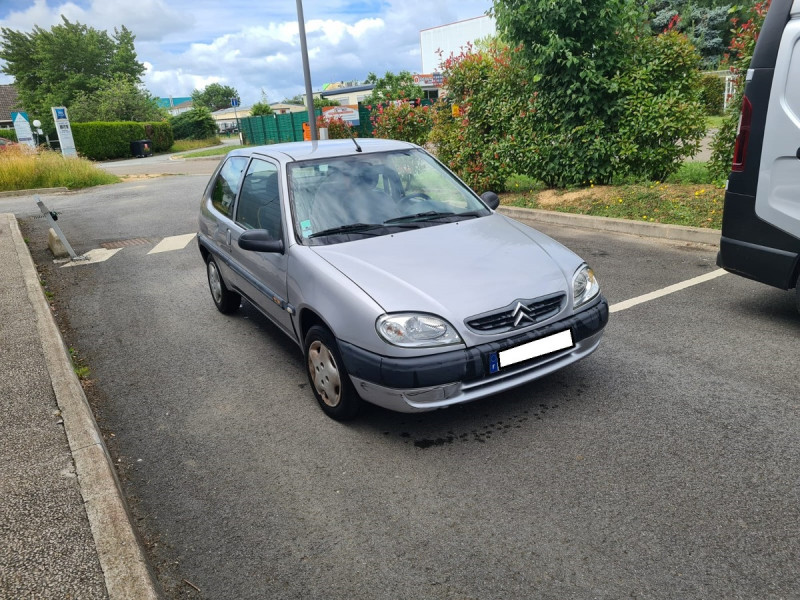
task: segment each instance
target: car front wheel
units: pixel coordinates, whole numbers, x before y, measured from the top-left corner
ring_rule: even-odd
[[[213,257],[209,256],[207,263],[207,273],[209,286],[213,300],[218,310],[224,314],[230,314],[238,310],[241,304],[241,296],[237,293],[230,291],[225,284],[220,273],[218,266]]]
[[[328,329],[320,325],[316,325],[311,327],[305,337],[304,347],[309,380],[314,394],[322,409],[331,418],[342,421],[354,418],[358,413],[362,403],[347,373],[334,336]]]

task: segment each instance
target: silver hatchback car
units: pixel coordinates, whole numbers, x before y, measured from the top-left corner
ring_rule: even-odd
[[[200,211],[198,240],[214,302],[221,313],[235,312],[244,297],[301,346],[314,395],[327,415],[340,420],[355,417],[363,400],[400,412],[428,411],[481,398],[532,381],[583,358],[596,349],[608,319],[608,305],[590,268],[578,256],[546,235],[495,212],[499,199],[489,191],[481,198],[423,149],[410,143],[373,139],[280,144],[233,151],[221,162],[205,190]]]

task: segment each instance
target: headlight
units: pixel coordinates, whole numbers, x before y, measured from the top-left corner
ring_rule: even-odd
[[[600,287],[592,269],[584,264],[576,273],[573,279],[573,297],[574,299],[573,308],[577,309],[597,296],[600,291]]]
[[[401,314],[384,315],[378,318],[376,325],[377,332],[385,341],[395,346],[419,348],[449,345],[462,343],[460,336],[454,328],[446,321],[436,316],[416,313],[403,313]]]

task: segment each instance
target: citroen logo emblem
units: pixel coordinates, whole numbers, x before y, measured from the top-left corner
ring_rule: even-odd
[[[535,320],[531,315],[528,308],[524,306],[521,302],[518,302],[512,312],[512,316],[514,316],[514,322],[513,326],[518,327],[523,320],[527,320],[533,323],[537,322]]]

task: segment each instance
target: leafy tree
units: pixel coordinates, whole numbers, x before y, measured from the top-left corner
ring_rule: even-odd
[[[273,114],[273,109],[267,102],[261,101],[252,105],[251,110],[251,116],[256,116],[269,115]]]
[[[287,104],[300,105],[305,105],[305,94],[298,94],[290,98],[284,98],[281,102]]]
[[[138,85],[145,67],[137,60],[134,45],[134,35],[123,26],[111,36],[105,31],[98,30],[76,22],[72,23],[62,16],[62,22],[48,30],[36,26],[31,32],[21,32],[6,28],[0,29],[0,59],[4,60],[3,72],[14,77],[20,103],[33,117],[41,120],[45,129],[53,130],[50,107],[62,105],[70,107],[74,99],[83,94],[91,94],[99,90],[117,75],[124,75]]]
[[[686,34],[701,54],[704,68],[715,68],[722,59],[730,39],[730,18],[739,10],[728,2],[722,2],[718,0],[653,0],[647,7],[650,19],[650,26],[654,33],[659,34],[666,30],[675,29]]]
[[[535,116],[525,137],[534,141],[532,173],[548,184],[560,186],[611,182],[616,175],[661,178],[676,168],[681,157],[696,151],[698,135],[702,134],[702,111],[697,101],[698,87],[684,84],[694,82],[699,59],[692,46],[676,33],[662,39],[642,34],[643,12],[634,0],[560,0],[556,7],[551,0],[494,0],[494,8],[499,29],[510,43],[517,44],[535,86]]]
[[[232,86],[224,86],[218,83],[212,83],[205,87],[202,91],[197,89],[193,90],[191,96],[194,106],[202,106],[207,108],[211,111],[214,111],[230,107],[232,98],[239,98],[238,92]]]
[[[93,93],[79,92],[69,107],[70,120],[77,122],[106,121],[135,121],[140,122],[166,120],[168,113],[160,107],[150,93],[127,75],[118,74]]]
[[[339,106],[340,102],[336,100],[326,98],[318,97],[313,98],[313,104],[315,109],[320,109],[324,107]]]
[[[374,84],[374,87],[370,95],[364,100],[363,104],[377,104],[400,99],[417,99],[423,97],[423,92],[419,85],[415,84],[413,80],[414,75],[405,69],[397,74],[387,71],[384,76],[379,78],[375,73],[370,72],[366,79],[366,83]]]
[[[170,123],[172,127],[175,139],[205,139],[216,136],[218,132],[218,127],[209,109],[203,106],[197,106],[190,110],[170,118]]]
[[[335,100],[319,97],[315,97],[313,100],[314,108],[319,109],[330,106],[339,106],[340,102]],[[298,94],[291,98],[284,98],[283,103],[296,105],[305,106],[306,97],[305,94]]]

